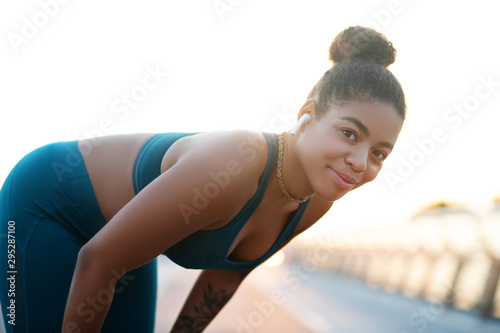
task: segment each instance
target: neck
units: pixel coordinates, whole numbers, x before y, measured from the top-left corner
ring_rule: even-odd
[[[291,135],[290,133],[286,133],[283,142],[282,182],[283,181],[286,191],[293,197],[298,199],[305,198],[313,194],[313,191],[306,177],[297,154],[297,141],[300,135]]]
[[[272,202],[273,208],[278,210],[282,213],[290,213],[297,210],[299,203],[290,200],[284,196],[279,187],[278,182],[277,171],[275,167],[271,176],[266,193],[266,195],[269,195],[269,202]]]

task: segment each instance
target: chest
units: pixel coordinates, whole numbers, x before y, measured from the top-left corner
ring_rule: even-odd
[[[281,212],[266,205],[261,205],[252,215],[237,235],[230,247],[228,254],[228,258],[233,261],[252,261],[260,258],[266,254],[283,234],[295,215],[295,211],[286,213]],[[291,236],[295,236],[296,230]]]

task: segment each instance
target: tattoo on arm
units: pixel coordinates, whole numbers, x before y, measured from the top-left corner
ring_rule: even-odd
[[[215,292],[210,282],[207,286],[203,293],[203,301],[198,306],[194,305],[195,316],[180,315],[174,327],[177,330],[184,332],[197,333],[201,333],[203,330],[211,321],[215,316],[229,300],[232,295],[227,293],[225,288]]]

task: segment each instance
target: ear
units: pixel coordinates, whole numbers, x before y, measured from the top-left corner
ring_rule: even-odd
[[[315,116],[316,104],[315,100],[313,99],[308,99],[303,106],[299,111],[298,116],[298,121],[296,125],[289,132],[293,135],[298,132],[302,132],[306,128],[307,124],[311,122],[313,117]]]
[[[308,99],[304,104],[300,110],[297,116],[297,120],[299,120],[303,115],[307,113],[308,114],[312,117],[310,118],[314,118],[316,113],[316,109],[317,105],[315,100],[313,99]]]

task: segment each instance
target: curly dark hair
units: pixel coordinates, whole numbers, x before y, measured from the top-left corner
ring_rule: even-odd
[[[396,51],[391,42],[382,34],[370,28],[356,26],[347,28],[336,36],[329,49],[329,57],[333,64],[332,68],[327,71],[314,87],[307,98],[315,98],[318,108],[318,117],[322,116],[332,105],[350,100],[367,101],[378,101],[393,107],[404,120],[406,113],[406,104],[403,90],[399,82],[387,67],[395,62]]]

